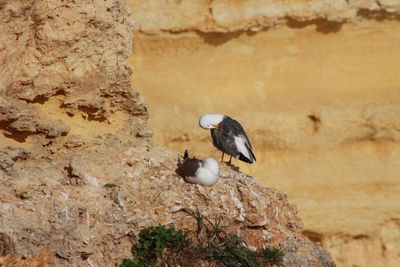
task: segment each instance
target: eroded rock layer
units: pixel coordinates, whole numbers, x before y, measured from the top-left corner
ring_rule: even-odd
[[[317,25],[317,31],[323,32],[338,31],[343,23],[356,20],[360,17],[383,19],[399,19],[400,2],[393,0],[366,0],[344,1],[314,0],[290,0],[286,1],[272,0],[267,1],[261,0],[209,0],[187,1],[148,1],[129,0],[130,5],[137,15],[135,17],[137,30],[146,33],[197,31],[204,32],[223,32],[248,31],[255,32],[281,24],[287,24],[297,27],[313,24]]]
[[[1,74],[0,85],[0,110],[1,146],[10,144],[31,147],[38,143],[39,138],[42,144],[55,140],[76,137],[90,138],[98,134],[118,131],[123,127],[140,124],[137,119],[146,115],[145,107],[138,101],[138,94],[130,89],[130,68],[125,64],[125,59],[130,52],[132,20],[128,16],[126,5],[118,1],[104,1],[103,6],[96,2],[90,3],[69,1],[65,2],[37,1],[1,1],[0,70]],[[131,125],[125,121],[132,121]]]

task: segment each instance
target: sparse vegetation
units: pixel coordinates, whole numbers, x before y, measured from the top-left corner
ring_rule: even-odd
[[[146,228],[141,231],[139,235],[140,238],[138,243],[133,246],[132,251],[137,258],[132,260],[126,259],[123,262],[120,266],[122,267],[145,266],[154,266],[156,261],[157,257],[162,254],[165,248],[172,250],[182,249],[188,246],[191,241],[186,233],[181,230],[176,231],[172,226],[167,228],[163,225],[158,225],[160,226]]]
[[[243,239],[238,236],[227,233],[220,225],[220,220],[213,222],[203,215],[201,214],[199,210],[193,211],[189,209],[184,210],[192,215],[197,221],[197,227],[198,225],[197,233],[201,233],[198,236],[200,246],[204,248],[206,252],[210,255],[209,257],[227,266],[247,266],[251,267],[256,266],[260,266],[260,263],[257,258],[258,257],[258,253],[248,248]]]
[[[263,256],[264,260],[272,264],[278,265],[281,264],[284,256],[284,252],[278,248],[274,247],[265,247],[261,252]]]
[[[106,188],[112,188],[116,187],[116,185],[112,183],[108,183],[103,186]]]
[[[190,241],[187,234],[181,230],[177,231],[172,227],[167,228],[163,225],[158,225],[160,226],[147,228],[142,230],[140,234],[140,239],[138,244],[133,247],[133,253],[141,260],[147,264],[152,264],[158,256],[163,252],[164,248],[175,249],[180,249],[185,247],[189,245]]]
[[[208,249],[212,254],[213,258],[221,262],[226,266],[232,266],[230,267],[239,266],[246,266],[253,267],[260,266],[260,263],[258,259],[258,253],[244,246],[244,241],[239,237],[235,235],[227,236],[226,235],[225,239],[221,239],[221,243],[211,243]]]
[[[154,266],[158,263],[166,263],[170,266],[180,265],[181,266],[191,266],[202,261],[206,261],[225,266],[243,266],[252,267],[278,265],[281,263],[284,255],[283,251],[277,248],[268,246],[260,251],[254,251],[248,248],[244,240],[238,236],[226,232],[220,225],[220,220],[213,222],[203,215],[198,210],[182,209],[191,215],[196,219],[198,228],[197,235],[195,240],[190,239],[187,233],[181,230],[177,230],[172,226],[168,227],[161,225],[144,229],[140,233],[138,243],[133,246],[132,250],[133,254],[136,258],[132,259],[125,259],[120,267]]]

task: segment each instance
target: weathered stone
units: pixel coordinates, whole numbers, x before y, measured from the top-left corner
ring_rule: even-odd
[[[130,85],[130,69],[126,62],[131,47],[132,21],[125,1],[115,0],[84,2],[69,0],[60,2],[47,0],[14,1],[8,0],[0,3],[0,74],[0,143],[6,156],[0,158],[2,170],[0,184],[0,232],[6,233],[15,242],[15,252],[21,256],[0,257],[0,265],[19,266],[42,266],[46,264],[53,266],[99,266],[118,265],[123,259],[132,257],[132,233],[137,234],[145,227],[173,223],[176,228],[183,229],[194,235],[197,229],[195,219],[187,212],[198,209],[211,220],[221,219],[221,227],[232,233],[238,234],[254,249],[269,245],[289,244],[281,247],[285,252],[286,266],[333,266],[332,260],[321,261],[322,255],[326,252],[302,235],[302,223],[294,206],[288,203],[286,195],[276,190],[262,187],[251,177],[231,167],[221,166],[224,176],[211,188],[186,183],[176,172],[178,160],[178,154],[153,143],[146,128],[147,111]],[[115,189],[106,188],[104,184],[115,184]],[[284,215],[290,211],[290,220]]]

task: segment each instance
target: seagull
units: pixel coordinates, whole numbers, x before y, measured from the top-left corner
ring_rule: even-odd
[[[231,163],[232,156],[238,159],[247,163],[251,164],[256,161],[256,159],[252,151],[252,147],[246,133],[240,123],[226,115],[222,114],[203,114],[199,120],[199,124],[201,128],[211,130],[211,134],[213,141],[214,146],[219,149],[222,153],[221,161],[223,163],[224,153],[230,154],[230,158],[228,163]]]
[[[215,159],[210,157],[203,160],[199,160],[195,158],[189,158],[187,150],[186,149],[183,157],[184,161],[180,166],[180,172],[187,182],[209,186],[215,184],[219,180],[220,176],[219,169],[219,165]]]

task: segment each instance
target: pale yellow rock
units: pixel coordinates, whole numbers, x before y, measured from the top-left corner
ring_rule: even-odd
[[[177,173],[179,154],[152,142],[152,132],[146,129],[148,114],[146,107],[132,88],[130,78],[131,70],[126,61],[131,50],[133,26],[126,2],[122,0],[66,1],[39,0],[17,1],[0,1],[0,222],[0,266],[117,266],[126,258],[132,258],[132,246],[143,228],[160,224],[174,224],[176,228],[186,230],[194,239],[197,231],[196,219],[190,211],[198,209],[216,223],[220,217],[220,227],[232,234],[240,235],[250,247],[260,249],[267,244],[279,247],[284,253],[283,266],[336,266],[327,252],[319,243],[313,243],[302,234],[303,226],[296,207],[288,202],[286,194],[274,189],[262,187],[253,177],[221,165],[223,177],[212,187],[204,187],[187,183]]]
[[[30,0],[32,1],[4,1],[0,3],[1,20],[0,29],[0,105],[0,148],[15,145],[37,150],[36,143],[56,142],[50,139],[68,135],[79,135],[90,142],[98,134],[113,133],[127,127],[137,131],[139,120],[133,119],[135,115],[147,116],[144,105],[139,103],[137,93],[131,90],[129,78],[131,71],[124,61],[130,51],[132,39],[132,20],[125,1],[99,1],[91,3],[55,2]],[[82,10],[77,15],[76,8]],[[106,120],[108,124],[99,124]],[[120,12],[127,16],[119,16]],[[101,96],[107,93],[107,97]]]
[[[159,2],[146,9],[141,8],[147,1],[131,0],[130,4],[136,19],[136,36],[131,63],[135,70],[134,83],[149,106],[150,115],[149,126],[155,133],[156,141],[178,151],[188,150],[199,158],[211,156],[219,159],[220,153],[212,145],[209,133],[198,127],[198,117],[205,112],[225,113],[242,122],[253,144],[257,162],[251,166],[235,161],[242,170],[255,176],[263,184],[287,191],[290,199],[297,203],[309,236],[324,243],[340,266],[399,266],[400,260],[393,248],[399,246],[399,241],[386,236],[396,236],[399,229],[397,222],[400,211],[400,144],[400,52],[400,3],[396,1],[211,1],[200,1],[185,11],[188,2]],[[158,19],[146,20],[166,8],[168,12]],[[188,20],[183,17],[185,13],[199,16]]]
[[[198,30],[204,32],[228,32],[248,30],[256,31],[293,20],[297,22],[306,22],[315,23],[319,21],[346,22],[359,20],[358,15],[375,14],[372,12],[391,12],[385,15],[399,16],[400,4],[397,0],[383,0],[379,1],[371,0],[343,1],[317,0],[289,0],[285,1],[275,0],[216,0],[212,1],[206,0],[162,1],[139,0],[128,0],[134,14],[137,31],[151,33],[166,31],[177,32]]]

